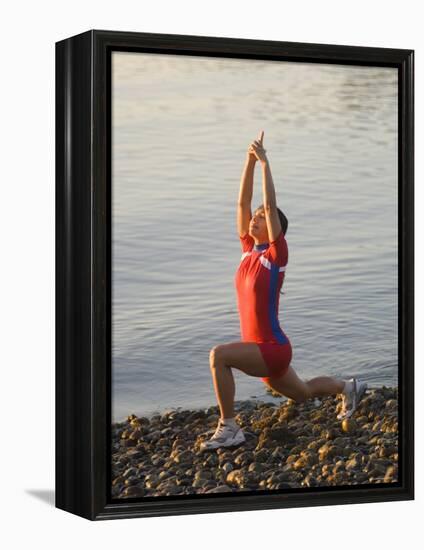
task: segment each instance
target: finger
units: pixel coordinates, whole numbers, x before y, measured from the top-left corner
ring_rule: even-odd
[[[258,139],[261,143],[262,144],[263,142],[264,132],[262,129],[259,133],[259,135]]]

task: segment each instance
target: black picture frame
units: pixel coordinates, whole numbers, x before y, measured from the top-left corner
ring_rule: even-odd
[[[56,507],[91,520],[268,509],[278,508],[409,500],[414,498],[414,50],[198,36],[91,30],[56,43],[56,393]],[[111,219],[110,190],[111,128],[110,66],[111,52],[116,50],[169,54],[340,64],[394,67],[398,69],[398,240],[399,322],[398,327],[399,357],[399,482],[389,484],[307,488],[300,491],[290,490],[255,493],[200,495],[114,501],[110,495],[111,356],[110,341],[110,293],[111,285],[110,240]]]

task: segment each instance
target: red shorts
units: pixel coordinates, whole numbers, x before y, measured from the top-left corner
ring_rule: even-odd
[[[272,343],[267,342],[265,343],[257,343],[266,364],[269,370],[269,377],[280,377],[287,373],[292,357],[292,349],[290,341],[284,344]],[[261,377],[262,380],[266,381],[268,377]]]

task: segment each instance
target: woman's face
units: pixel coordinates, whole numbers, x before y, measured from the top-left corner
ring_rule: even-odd
[[[265,213],[263,208],[258,208],[260,209],[255,210],[249,224],[249,234],[260,242],[269,242],[268,232],[266,222]]]

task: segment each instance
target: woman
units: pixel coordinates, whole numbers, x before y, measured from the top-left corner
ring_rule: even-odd
[[[234,403],[235,387],[232,368],[236,368],[251,376],[260,377],[265,384],[277,392],[299,402],[315,397],[342,394],[343,404],[338,419],[351,416],[368,385],[353,378],[347,381],[322,376],[306,381],[300,379],[290,364],[292,356],[291,343],[279,325],[278,317],[279,293],[283,283],[288,259],[288,249],[285,237],[288,223],[285,216],[277,206],[274,186],[269,163],[263,144],[263,130],[249,146],[240,185],[237,213],[238,231],[242,249],[242,257],[235,277],[242,341],[219,345],[210,351],[210,366],[215,391],[221,414],[216,431],[211,439],[202,442],[200,448],[205,450],[238,445],[245,441],[245,435],[234,419]],[[253,176],[256,162],[260,163],[262,170],[263,194],[263,204],[251,215],[251,202],[253,191]]]

